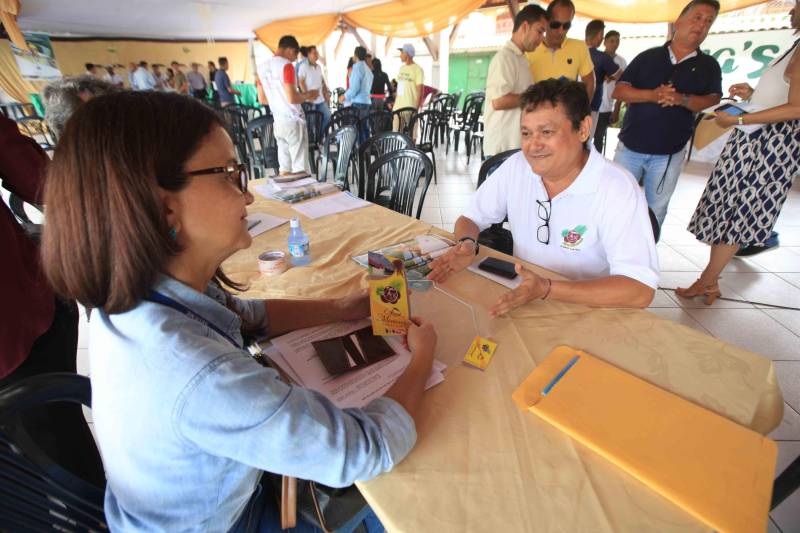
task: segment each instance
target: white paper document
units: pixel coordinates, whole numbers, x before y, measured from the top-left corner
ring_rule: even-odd
[[[488,279],[511,289],[517,288],[522,282],[522,277],[518,275],[513,279],[508,279],[486,271],[479,269],[478,266],[483,259],[476,260],[472,265],[470,265],[467,269]]]
[[[247,216],[247,225],[249,234],[254,237],[288,222],[288,219],[274,216],[264,213],[252,213]]]
[[[397,354],[361,369],[337,376],[331,376],[324,366],[311,343],[315,341],[333,338],[345,335],[370,325],[370,318],[356,321],[334,323],[294,331],[271,340],[273,345],[265,350],[265,354],[299,385],[319,392],[327,397],[340,408],[363,407],[374,399],[383,395],[403,372],[411,359],[411,354],[404,348],[400,337],[383,337]],[[431,375],[426,384],[426,389],[444,381],[443,372],[447,365],[435,359]]]
[[[281,183],[275,181],[271,179],[269,181],[269,185],[278,190],[285,190],[289,189],[296,188],[317,184],[318,182],[315,178],[311,177],[303,178],[294,181]]]
[[[312,219],[320,218],[329,215],[365,207],[371,205],[369,202],[356,198],[345,192],[339,192],[316,199],[300,203],[292,206],[292,208]]]

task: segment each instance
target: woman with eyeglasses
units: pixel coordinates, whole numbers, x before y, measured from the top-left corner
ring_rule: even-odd
[[[550,299],[601,307],[647,307],[653,299],[659,276],[658,259],[646,201],[638,185],[629,173],[594,150],[589,142],[591,123],[589,100],[583,83],[551,79],[532,85],[521,97],[521,151],[512,155],[481,185],[456,223],[454,232],[459,243],[446,254],[433,262],[429,278],[441,282],[475,262],[479,249],[477,241],[481,231],[508,218],[514,242],[514,256],[563,275],[567,280],[556,280],[541,276],[516,263],[515,269],[522,283],[494,303],[489,312],[495,317],[529,301]]]
[[[436,336],[431,324],[411,324],[407,341],[413,356],[409,366],[387,393],[362,409],[339,409],[318,393],[281,382],[276,372],[252,359],[245,346],[245,334],[276,336],[296,328],[368,316],[366,294],[356,294],[339,299],[307,301],[238,299],[224,287],[240,288],[219,270],[226,257],[252,244],[245,217],[254,197],[248,192],[246,166],[237,163],[234,145],[214,112],[195,100],[178,95],[149,92],[126,92],[92,99],[69,120],[49,169],[46,191],[47,219],[43,240],[43,268],[56,291],[91,308],[90,355],[94,426],[107,477],[105,509],[110,529],[117,531],[277,531],[279,522],[274,493],[263,471],[318,481],[339,488],[390,470],[412,449],[416,438],[414,418],[431,365]],[[343,530],[351,529],[366,518],[377,521],[367,506]]]

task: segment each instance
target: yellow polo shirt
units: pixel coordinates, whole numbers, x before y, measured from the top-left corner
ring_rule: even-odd
[[[580,81],[580,77],[589,75],[594,69],[587,45],[581,40],[566,38],[560,49],[554,50],[547,47],[543,41],[534,51],[526,54],[534,83],[547,79],[564,77],[569,80]]]

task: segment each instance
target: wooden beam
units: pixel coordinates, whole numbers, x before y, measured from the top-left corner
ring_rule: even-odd
[[[511,15],[512,19],[516,17],[516,16],[519,11],[519,5],[518,0],[507,0],[508,7]]]
[[[344,39],[347,32],[345,28],[343,27],[342,26],[340,36],[334,49],[334,58],[338,57]]]
[[[428,49],[431,55],[434,62],[438,61],[439,57],[439,52],[437,44],[433,40],[430,36],[423,37],[423,41]]]
[[[449,39],[449,46],[452,48],[453,45],[458,33],[459,27],[460,29],[461,20],[459,20],[453,27],[450,34]]]
[[[385,48],[385,55],[388,56],[390,52],[392,44],[393,38],[394,37],[389,36],[386,41]]]
[[[371,50],[364,40],[358,32],[356,28],[344,21],[341,22],[347,29],[356,39],[360,46],[364,47],[367,51]]]

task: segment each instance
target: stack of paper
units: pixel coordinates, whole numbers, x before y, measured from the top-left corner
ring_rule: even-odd
[[[254,191],[267,198],[272,198],[291,203],[296,202],[341,190],[335,184],[329,183],[319,183],[313,178],[304,178],[299,180],[286,183],[278,183],[271,180],[264,184],[260,184],[252,187]]]
[[[369,202],[356,198],[345,192],[338,193],[329,195],[319,199],[291,206],[296,210],[310,218],[315,219],[334,214],[364,207],[371,205]]]
[[[444,237],[433,234],[423,234],[412,240],[388,246],[374,251],[390,260],[399,259],[404,262],[404,268],[408,271],[418,271],[422,276],[426,276],[431,270],[429,265],[435,258],[445,254],[455,243]],[[355,262],[364,267],[369,267],[368,253],[351,257]]]
[[[383,337],[397,354],[359,370],[355,370],[335,377],[327,371],[311,343],[315,341],[333,338],[345,335],[370,325],[369,318],[356,321],[335,323],[297,330],[272,340],[272,346],[264,350],[265,354],[281,368],[296,384],[320,392],[340,408],[363,407],[374,399],[383,395],[403,372],[411,360],[411,353],[404,348],[400,337]],[[434,358],[433,368],[425,388],[433,387],[444,380],[445,364]]]
[[[286,223],[288,219],[277,217],[264,213],[256,213],[247,215],[247,225],[249,234],[253,237]]]

